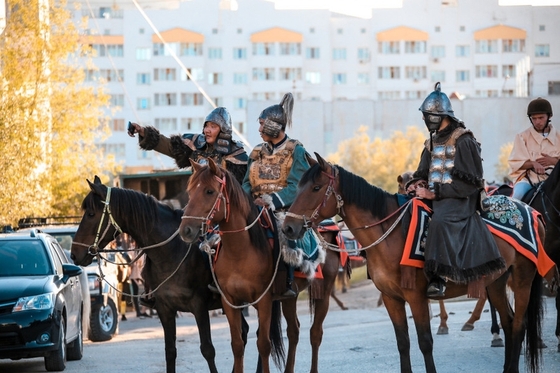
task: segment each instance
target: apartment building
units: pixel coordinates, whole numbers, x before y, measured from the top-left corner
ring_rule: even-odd
[[[83,9],[75,11],[76,19],[89,15],[89,35],[82,40],[94,47],[99,55],[93,61],[99,69],[87,71],[87,80],[96,85],[100,78],[107,82],[115,112],[112,120],[113,134],[102,146],[122,160],[127,172],[175,168],[174,162],[166,157],[138,150],[137,141],[126,134],[126,124],[129,120],[157,127],[164,135],[201,131],[204,118],[214,104],[230,109],[237,133],[252,146],[258,144],[257,119],[260,110],[279,101],[285,92],[293,92],[295,99],[294,126],[288,134],[303,141],[309,150],[325,154],[335,150],[339,141],[353,136],[359,125],[366,125],[374,136],[387,136],[410,125],[423,126],[417,108],[438,80],[442,83],[443,90],[453,97],[455,110],[475,132],[480,141],[490,148],[487,158],[495,158],[501,144],[528,123],[523,120],[523,111],[531,97],[549,96],[559,111],[560,79],[560,7],[499,6],[497,0],[403,0],[403,8],[373,9],[369,18],[350,17],[325,10],[277,10],[272,2],[265,0],[240,0],[138,1],[141,10],[131,1],[81,1]],[[507,132],[507,136],[494,136],[501,129]],[[490,132],[485,125],[490,120],[494,129]]]

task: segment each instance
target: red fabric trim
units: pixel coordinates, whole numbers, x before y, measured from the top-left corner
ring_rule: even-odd
[[[317,266],[314,278],[317,279],[324,279],[321,266]],[[307,279],[307,277],[304,273],[296,270],[295,272],[294,270],[294,277]]]
[[[400,264],[405,266],[409,266],[419,268],[424,268],[424,261],[421,260],[411,259],[411,255],[412,247],[414,243],[414,239],[416,232],[416,228],[418,225],[418,215],[416,212],[419,205],[432,214],[432,209],[424,203],[418,198],[414,198],[412,201],[412,209],[410,227],[408,231],[406,239],[403,253],[402,258]]]

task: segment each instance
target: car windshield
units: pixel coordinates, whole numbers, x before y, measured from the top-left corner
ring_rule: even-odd
[[[37,276],[48,275],[50,271],[50,266],[43,245],[40,241],[24,240],[2,240],[0,243],[0,269],[0,277],[21,276]]]
[[[74,235],[74,233],[62,233],[48,232],[51,236],[55,237],[63,249],[70,251],[71,250],[72,242]]]

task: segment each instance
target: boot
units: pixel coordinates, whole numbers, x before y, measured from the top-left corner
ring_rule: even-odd
[[[445,296],[446,285],[445,284],[445,280],[440,277],[435,277],[430,280],[430,281],[427,288],[427,297],[432,298],[441,298]]]
[[[292,282],[290,281],[291,282],[287,282],[286,291],[280,296],[283,298],[293,298],[297,296],[297,294],[292,288]]]

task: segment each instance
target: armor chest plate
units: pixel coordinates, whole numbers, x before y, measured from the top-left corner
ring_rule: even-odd
[[[270,194],[281,190],[287,186],[287,180],[293,161],[293,149],[284,148],[273,154],[269,154],[262,148],[259,158],[253,161],[250,167],[250,172],[249,176],[252,189],[252,196],[257,197],[266,194]]]
[[[445,144],[441,145],[435,145],[431,153],[431,161],[428,180],[429,183],[452,183],[451,172],[454,166],[454,161],[456,150],[455,145],[450,145]]]

